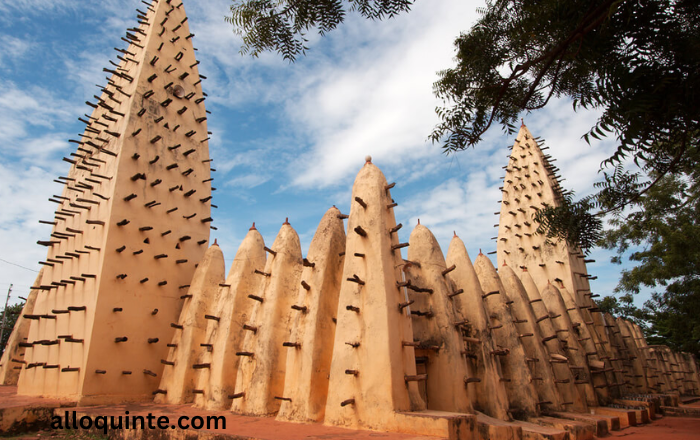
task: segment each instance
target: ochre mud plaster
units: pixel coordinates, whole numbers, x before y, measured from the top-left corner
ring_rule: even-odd
[[[260,416],[277,414],[283,397],[287,354],[289,350],[298,350],[302,348],[299,341],[290,341],[291,317],[296,298],[291,292],[296,292],[299,285],[302,268],[302,257],[298,235],[288,222],[284,223],[270,249],[273,253],[268,257],[265,269],[256,275],[266,278],[257,292],[248,297],[254,303],[249,325],[258,330],[246,332],[241,351],[236,354],[242,358],[239,363],[235,389],[235,394],[243,394],[232,401],[231,409],[234,413]]]
[[[406,382],[406,377],[416,376],[415,347],[412,328],[409,310],[399,310],[399,304],[408,300],[405,288],[396,284],[403,282],[401,267],[404,263],[399,250],[396,225],[391,207],[392,201],[386,179],[377,167],[368,162],[357,175],[353,188],[344,266],[338,306],[337,322],[325,419],[325,423],[355,428],[398,430],[395,412],[424,410],[425,402],[421,399],[416,381]]]
[[[452,281],[454,288],[452,295],[455,312],[455,319],[469,323],[462,327],[465,343],[465,354],[473,378],[468,385],[474,408],[500,420],[511,420],[508,412],[509,404],[505,384],[501,381],[502,373],[499,357],[494,355],[497,345],[493,340],[489,324],[490,319],[484,306],[483,292],[470,258],[462,240],[455,234],[451,241],[446,260],[448,266],[453,266],[457,269],[447,274],[447,278]]]
[[[501,363],[502,379],[505,383],[508,394],[510,411],[515,418],[522,419],[537,415],[539,411],[538,404],[541,400],[533,383],[533,375],[529,364],[542,361],[528,358],[519,338],[520,334],[517,329],[507,300],[504,293],[504,288],[497,273],[490,260],[484,254],[479,254],[475,261],[474,268],[484,293],[484,302],[489,318],[489,327],[497,347],[492,355],[499,357]]]
[[[207,350],[202,345],[205,341],[208,321],[221,318],[206,314],[217,295],[220,285],[224,280],[225,269],[224,256],[216,242],[205,254],[194,275],[189,290],[189,295],[184,300],[184,305],[179,318],[172,326],[176,331],[171,343],[170,351],[166,359],[162,362],[165,366],[159,388],[163,393],[156,394],[155,403],[161,403],[180,404],[193,402],[197,374],[199,369],[210,369],[211,363],[201,363],[202,354]]]
[[[31,321],[29,317],[33,317],[34,306],[40,289],[31,289],[20,314],[17,318],[15,325],[9,337],[2,356],[0,360],[0,384],[5,385],[16,385],[18,381],[21,370],[26,363],[24,359],[26,348],[30,347],[27,341]],[[43,267],[39,272],[34,284],[35,286],[41,283],[45,269]]]
[[[303,264],[302,280],[296,288],[296,300],[293,306],[292,331],[290,339],[301,344],[300,349],[288,350],[284,391],[283,395],[287,400],[282,401],[277,419],[304,422],[322,422],[324,418],[336,325],[336,318],[343,266],[346,237],[340,211],[334,207],[327,211],[320,223]]]
[[[622,318],[618,317],[617,320],[623,342],[629,353],[634,383],[638,393],[646,394],[650,392],[645,369],[646,361],[646,357],[639,348],[635,342],[632,328],[630,322]]]
[[[416,348],[417,374],[426,376],[422,390],[428,409],[464,413],[471,413],[472,409],[465,381],[472,376],[462,353],[464,346],[462,339],[462,324],[455,317],[452,304],[449,295],[455,291],[445,277],[448,272],[444,257],[436,239],[427,227],[418,224],[410,234],[407,258],[408,262],[404,267],[408,284],[409,301],[405,308],[410,312],[413,319],[413,330],[414,340],[420,341],[422,345],[430,348]]]
[[[250,319],[253,303],[248,296],[252,292],[257,292],[264,280],[255,271],[264,271],[266,260],[264,240],[260,233],[253,227],[248,231],[235,256],[225,282],[219,288],[219,294],[210,310],[210,314],[220,319],[208,321],[205,351],[202,356],[201,363],[209,363],[211,367],[200,369],[196,388],[203,391],[194,397],[196,406],[208,409],[219,410],[230,408],[234,391],[240,357],[235,354],[240,351],[244,336]]]
[[[558,342],[558,333],[550,326],[547,333],[542,333],[538,324],[550,319],[547,313],[536,316],[521,281],[509,266],[503,264],[499,271],[499,276],[505,289],[504,293],[511,304],[511,311],[515,319],[516,325],[520,334],[520,339],[529,358],[539,360],[530,364],[534,382],[541,400],[551,402],[539,404],[542,410],[563,410],[567,408],[572,409],[577,392],[569,387],[573,385],[573,378],[568,367],[568,359],[560,354],[550,352],[546,344],[553,342]],[[558,366],[559,378],[555,373],[554,366]],[[562,391],[566,391],[566,399],[562,395]]]
[[[572,359],[572,364],[581,367],[574,371],[575,382],[581,394],[584,395],[589,406],[597,406],[598,404],[594,390],[593,381],[587,358],[568,313],[560,291],[550,283],[541,292],[541,297],[549,312],[550,316],[553,316],[552,322],[554,327],[564,344],[567,357]],[[600,389],[608,387],[604,383]]]
[[[534,214],[543,207],[560,204],[563,196],[554,162],[523,124],[504,172],[497,251],[501,274],[482,253],[472,265],[463,242],[454,236],[446,260],[432,233],[419,223],[407,243],[400,243],[390,185],[369,157],[354,183],[347,233],[343,229],[344,215],[332,207],[324,216],[304,260],[296,233],[286,221],[269,249],[253,226],[241,245],[226,279],[223,255],[216,244],[207,251],[211,220],[211,176],[204,96],[183,4],[157,0],[138,13],[140,26],[127,31],[128,49],[118,49],[120,61],[97,99],[75,153],[64,159],[71,164],[62,193],[51,198],[58,204],[50,240],[39,242],[50,250],[0,368],[0,378],[8,384],[19,371],[19,393],[57,397],[91,404],[154,400],[288,420],[470,440],[480,433],[499,438],[587,439],[608,419],[580,414],[608,403],[651,405],[636,393],[663,393],[662,399],[678,402],[680,393],[698,394],[698,368],[694,357],[647,344],[638,325],[603,314],[593,300],[586,264],[591,263],[579,249],[535,235]],[[619,411],[633,416],[641,411]],[[400,253],[408,246],[407,260]]]
[[[580,371],[586,369],[586,363],[578,364],[583,360],[579,357],[568,357],[565,345],[558,336],[543,342],[551,355],[563,356],[567,358],[567,362],[555,362],[551,364],[557,378],[562,381],[569,380],[569,382],[559,382],[558,387],[566,410],[581,412],[587,411],[586,392],[575,384]],[[527,271],[523,269],[521,280],[541,334],[561,334],[570,331],[568,326],[559,329],[552,320],[561,318],[555,314],[551,315],[545,304],[537,287]],[[577,338],[578,336],[577,329],[571,324]],[[568,315],[564,315],[564,319],[568,319]]]
[[[174,330],[170,324],[178,318],[192,275],[207,248],[210,229],[211,184],[206,116],[196,59],[183,5],[160,0],[139,14],[140,26],[127,32],[128,48],[119,50],[119,67],[107,69],[111,75],[86,120],[87,126],[82,138],[74,140],[79,149],[66,160],[72,166],[67,174],[58,178],[66,183],[60,196],[54,198],[58,204],[47,258],[46,267],[33,313],[43,317],[32,321],[28,335],[27,364],[18,381],[19,394],[59,397],[91,404],[151,399],[164,366],[160,362],[166,355]],[[156,337],[159,343],[147,343]]]
[[[581,251],[570,247],[564,242],[550,242],[545,235],[535,233],[538,226],[533,217],[539,209],[548,206],[558,206],[563,200],[562,189],[559,183],[558,169],[553,163],[555,159],[542,152],[538,139],[534,138],[526,126],[522,124],[512,148],[509,162],[505,169],[504,183],[501,188],[502,196],[497,247],[497,259],[500,264],[505,263],[513,268],[526,267],[540,291],[550,282],[561,282],[572,292],[590,292],[585,257]]]
[[[590,318],[587,308],[579,307],[569,292],[563,286],[559,289],[559,295],[564,302],[569,319],[585,356],[585,360],[591,375],[591,382],[594,388],[597,399],[599,405],[605,405],[611,403],[611,397],[609,391],[609,384],[614,383],[614,379],[613,368],[610,362],[610,355],[603,351],[596,331]],[[584,313],[588,314],[588,318],[584,318]],[[564,325],[564,321],[559,325]]]

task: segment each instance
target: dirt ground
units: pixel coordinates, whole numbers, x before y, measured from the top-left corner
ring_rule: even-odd
[[[700,439],[700,419],[690,418],[665,417],[645,425],[632,427],[619,431],[615,431],[608,438],[624,437],[624,440],[696,440]]]
[[[18,434],[8,437],[2,437],[9,440],[42,440],[46,439],[57,440],[107,440],[107,437],[90,434],[78,431],[64,430],[57,431],[55,430],[45,430],[41,431]]]
[[[632,427],[619,431],[614,432],[606,439],[613,440],[618,437],[624,437],[624,440],[700,440],[700,419],[666,417],[645,425]],[[55,440],[106,440],[107,437],[82,433],[79,431],[53,431],[49,430],[22,434],[10,437],[7,439],[16,440],[42,440],[46,439]]]

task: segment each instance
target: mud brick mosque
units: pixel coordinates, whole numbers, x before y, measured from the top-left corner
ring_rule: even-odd
[[[70,171],[56,180],[64,184],[62,193],[49,199],[57,205],[51,235],[38,243],[47,248],[47,257],[0,363],[0,382],[17,385],[21,395],[67,399],[82,405],[134,402],[190,404],[200,408],[299,422],[458,439],[522,439],[583,440],[643,421],[664,406],[677,406],[682,395],[699,395],[698,362],[689,354],[647,344],[638,325],[599,311],[590,289],[585,254],[563,243],[550,243],[535,232],[534,214],[544,206],[559,204],[562,196],[554,165],[524,124],[517,135],[505,169],[497,243],[497,269],[483,253],[470,258],[461,239],[455,234],[445,255],[427,227],[417,224],[405,244],[399,241],[390,184],[368,156],[353,185],[351,210],[346,216],[333,206],[322,218],[305,258],[293,227],[285,221],[273,243],[266,245],[254,224],[239,247],[228,273],[218,243],[209,244],[212,190],[205,99],[184,6],[179,0],[154,0],[138,13],[138,26],[126,30],[127,49],[119,49],[105,85],[83,120],[87,127],[69,158]]]

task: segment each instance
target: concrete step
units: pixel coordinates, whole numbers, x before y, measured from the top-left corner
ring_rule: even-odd
[[[663,406],[662,410],[665,416],[670,417],[679,417],[700,418],[700,407],[692,406],[688,406],[680,405],[682,406],[673,407]]]
[[[621,430],[628,427],[637,425],[636,412],[629,410],[619,408],[601,407],[594,407],[593,409],[596,415],[604,415],[616,417],[619,419],[619,424]]]
[[[550,415],[562,419],[576,420],[595,424],[596,428],[596,436],[599,437],[607,436],[612,429],[613,421],[614,417],[585,413],[563,412],[554,412],[547,415]],[[617,430],[619,430],[619,419],[617,419]]]
[[[531,419],[532,422],[545,426],[568,431],[570,440],[592,440],[596,434],[596,422],[566,419],[546,416]]]
[[[652,402],[637,400],[633,400],[615,399],[613,403],[633,408],[636,410],[639,410],[635,408],[641,408],[646,409],[646,415],[642,414],[639,415],[638,420],[642,420],[642,423],[647,423],[651,420],[655,420],[656,410],[656,406],[652,400]],[[646,422],[643,420],[647,420]]]
[[[570,440],[569,434],[566,430],[549,427],[523,421],[515,421],[512,423],[522,428],[522,440]]]
[[[522,431],[522,427],[513,423],[493,418],[482,413],[477,413],[477,430],[479,439],[486,440],[520,440],[523,438]]]

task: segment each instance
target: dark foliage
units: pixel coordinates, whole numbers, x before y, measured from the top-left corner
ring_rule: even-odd
[[[0,355],[4,352],[6,345],[13,330],[20,313],[22,312],[23,304],[16,304],[14,305],[8,306],[5,317],[5,325],[2,339],[0,342]],[[0,316],[2,316],[2,311],[0,311]]]
[[[265,51],[276,51],[289,61],[294,61],[298,55],[303,54],[307,51],[305,34],[316,29],[321,36],[334,29],[343,22],[348,12],[356,12],[369,19],[378,19],[389,18],[410,9],[413,0],[251,0],[234,0],[230,10],[232,14],[225,19],[234,26],[234,30],[243,37],[242,53],[249,53],[254,56]]]
[[[476,145],[494,123],[511,135],[521,113],[544,108],[552,97],[571,98],[574,108],[598,109],[603,113],[594,127],[582,136],[588,141],[612,135],[618,140],[617,151],[602,165],[615,167],[598,186],[599,193],[579,201],[568,200],[565,206],[548,210],[539,216],[548,236],[562,238],[585,249],[594,246],[601,225],[596,216],[625,208],[656,182],[640,182],[640,173],[625,171],[621,165],[630,159],[645,174],[663,175],[678,172],[679,164],[698,150],[700,118],[700,2],[687,0],[597,0],[545,1],[504,0],[488,2],[477,25],[456,40],[457,66],[440,73],[440,79],[434,86],[436,95],[443,98],[445,105],[437,110],[441,120],[432,133],[432,141],[441,143],[447,154]]]

